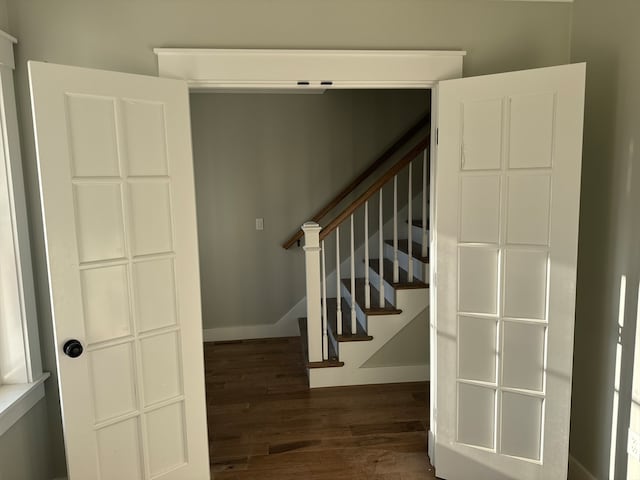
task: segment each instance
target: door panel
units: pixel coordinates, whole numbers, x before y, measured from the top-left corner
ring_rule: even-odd
[[[187,88],[184,82],[32,62],[29,67],[45,233],[69,479],[209,479],[196,223]],[[65,355],[61,349],[68,339],[79,339],[85,352],[75,359]]]
[[[435,259],[436,297],[434,317],[436,339],[435,426],[435,464],[437,476],[448,479],[565,479],[567,470],[574,315],[585,65],[573,65],[441,82],[438,87],[438,141],[435,171]]]

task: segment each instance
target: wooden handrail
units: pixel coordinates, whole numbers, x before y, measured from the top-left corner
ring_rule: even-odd
[[[357,177],[331,200],[331,201],[316,213],[309,221],[318,222],[359,186],[365,180],[376,170],[417,134],[420,130],[429,124],[430,120],[430,114],[428,113],[422,117],[394,143],[378,158],[371,164]],[[300,229],[281,246],[287,250],[303,237],[303,231]]]
[[[397,174],[407,165],[416,158],[418,154],[429,146],[431,136],[427,135],[406,154],[391,167],[373,184],[361,195],[348,206],[339,214],[325,227],[320,231],[320,240],[322,240],[332,232],[345,220],[352,214]]]

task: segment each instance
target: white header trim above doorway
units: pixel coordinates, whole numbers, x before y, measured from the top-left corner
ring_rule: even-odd
[[[281,50],[257,49],[201,49],[157,48],[153,51],[158,57],[159,77],[185,79],[192,91],[239,90],[309,90],[376,88],[429,88],[441,80],[460,78],[462,74],[462,61],[466,51],[406,50]]]

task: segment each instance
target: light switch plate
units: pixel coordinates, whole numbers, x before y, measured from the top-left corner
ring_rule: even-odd
[[[255,221],[256,230],[262,231],[264,228],[264,219],[262,218],[256,218]]]

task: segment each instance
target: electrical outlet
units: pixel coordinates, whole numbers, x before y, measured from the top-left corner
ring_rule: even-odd
[[[261,231],[264,229],[264,219],[262,218],[256,218],[255,221],[255,226],[256,230]]]
[[[628,437],[627,453],[634,458],[640,462],[640,435],[636,432],[629,428]]]

